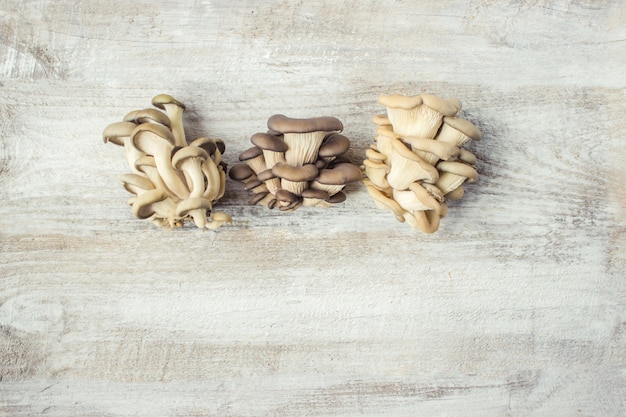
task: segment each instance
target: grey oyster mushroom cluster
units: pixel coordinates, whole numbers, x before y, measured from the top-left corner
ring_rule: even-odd
[[[268,129],[267,133],[256,133],[250,138],[254,146],[240,154],[239,159],[242,163],[233,166],[228,174],[232,179],[244,182],[245,189],[254,192],[249,202],[285,211],[293,211],[302,206],[327,207],[344,201],[346,196],[342,191],[346,184],[362,180],[362,172],[358,167],[341,156],[350,148],[350,140],[340,133],[344,129],[341,121],[334,117],[321,117],[306,119],[297,119],[278,114],[270,117],[267,123]]]
[[[364,181],[369,193],[379,208],[392,211],[398,221],[408,223],[426,233],[433,233],[438,230],[440,221],[447,213],[446,200],[460,200],[464,194],[463,183],[475,181],[478,175],[475,168],[476,156],[460,147],[471,139],[480,141],[482,134],[475,125],[457,115],[462,105],[457,99],[446,100],[427,94],[408,96],[394,94],[380,96],[379,102],[387,108],[387,115],[377,115],[372,119],[377,126],[375,141],[367,151],[363,167],[366,177]]]
[[[122,146],[131,172],[121,177],[124,188],[134,195],[128,201],[136,218],[148,220],[159,226],[166,228],[181,227],[188,220],[193,221],[197,227],[215,229],[226,223],[232,223],[231,217],[223,212],[213,212],[213,206],[225,193],[225,178],[227,167],[221,158],[226,148],[222,140],[203,137],[196,139],[188,144],[186,140],[182,117],[185,105],[165,93],[152,98],[152,104],[159,109],[149,108],[131,111],[120,122],[112,123],[103,130],[104,142]]]

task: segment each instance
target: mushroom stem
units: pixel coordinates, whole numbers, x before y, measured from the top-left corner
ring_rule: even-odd
[[[175,146],[179,146],[183,147],[187,145],[183,124],[183,112],[185,108],[184,104],[178,101],[171,96],[166,94],[159,94],[152,99],[152,104],[164,110],[170,120],[171,126],[171,130],[174,136],[175,142]]]

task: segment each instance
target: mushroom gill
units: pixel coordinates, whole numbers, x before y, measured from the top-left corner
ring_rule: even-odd
[[[213,211],[213,205],[224,195],[226,164],[220,160],[225,148],[222,140],[203,137],[187,144],[182,119],[185,105],[167,94],[159,94],[153,98],[152,104],[160,109],[142,109],[129,112],[121,122],[112,123],[104,129],[103,135],[105,143],[110,142],[124,147],[127,161],[133,174],[122,175],[124,188],[135,196],[128,200],[133,213],[137,218],[150,220],[156,225],[166,228],[181,227],[189,220],[200,228],[216,229],[225,223],[231,223],[232,219],[225,213]]]
[[[391,210],[398,221],[407,223],[425,233],[433,233],[438,230],[440,219],[446,215],[448,206],[445,200],[460,200],[464,194],[463,184],[477,180],[478,174],[475,168],[476,156],[461,147],[471,139],[481,140],[481,132],[473,123],[457,115],[461,108],[461,102],[455,99],[446,100],[430,94],[412,96],[392,95],[380,95],[379,102],[386,107],[387,115],[377,115],[372,119],[376,127],[375,142],[367,152],[362,168],[366,177],[363,181],[377,206],[386,210]]]
[[[297,119],[278,114],[270,117],[267,123],[268,133],[256,133],[250,138],[253,146],[242,153],[238,159],[243,163],[234,166],[229,173],[232,179],[244,182],[246,190],[252,190],[255,194],[250,200],[251,204],[265,205],[271,209],[278,208],[282,211],[290,212],[302,207],[328,207],[343,202],[346,196],[341,190],[349,183],[358,181],[363,177],[358,167],[341,157],[349,150],[350,140],[340,133],[344,128],[340,120],[334,117],[320,117],[305,119]],[[261,188],[257,185],[261,183],[265,185]]]

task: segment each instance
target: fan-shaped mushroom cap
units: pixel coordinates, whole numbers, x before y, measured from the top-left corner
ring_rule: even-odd
[[[154,144],[160,144],[161,142],[150,139],[144,140],[142,139],[155,137],[166,141],[171,146],[172,150],[174,146],[174,137],[171,131],[167,128],[161,125],[143,123],[145,124],[136,125],[134,130],[131,135],[133,142],[138,149],[149,155],[155,155],[147,150],[154,150]],[[146,136],[142,133],[152,133],[152,135]]]
[[[256,174],[260,173],[266,169],[265,159],[263,155],[263,150],[256,146],[254,146],[242,152],[239,156],[239,160],[248,164]]]
[[[458,147],[446,142],[423,138],[404,136],[402,139],[411,146],[411,149],[426,162],[432,165],[436,164],[438,160],[447,160],[458,155],[460,151]]]
[[[180,217],[185,217],[191,212],[195,210],[202,210],[206,211],[212,208],[212,201],[205,198],[199,197],[193,197],[180,201],[176,207],[176,215]],[[198,227],[202,227],[206,226],[206,222],[205,224]]]
[[[117,122],[110,124],[104,129],[103,134],[103,139],[104,143],[112,143],[119,146],[124,146],[124,138],[130,137],[132,133],[137,126],[136,124],[130,122],[126,122]]]
[[[325,202],[329,203],[330,204],[337,204],[345,201],[346,199],[346,194],[343,192],[339,191],[326,199]]]
[[[405,221],[404,215],[405,211],[397,202],[384,194],[379,190],[370,184],[366,183],[366,187],[368,192],[378,207],[384,210],[391,210],[394,214],[397,220],[401,222]]]
[[[229,174],[230,178],[239,181],[244,181],[254,175],[254,173],[250,167],[246,164],[236,164],[230,169]]]
[[[461,103],[456,100],[452,101],[442,99],[436,96],[427,94],[422,94],[418,96],[404,96],[395,94],[393,95],[380,95],[379,102],[387,107],[388,117],[393,127],[394,132],[402,136],[408,136],[423,137],[431,139],[435,136],[441,125],[443,116],[453,116],[459,109]]]
[[[455,117],[447,116],[443,118],[444,127],[448,126],[460,132],[469,138],[478,141],[482,139],[482,133],[474,124],[467,120],[461,117]],[[463,143],[455,143],[454,146],[461,146]],[[440,140],[439,138],[436,139]]]
[[[358,167],[350,163],[341,163],[336,165],[332,168],[320,170],[319,175],[314,179],[321,184],[332,185],[343,185],[363,179],[362,178],[362,173]]]
[[[436,166],[441,172],[440,176],[436,183],[437,187],[440,188],[444,195],[453,191],[463,184],[466,180],[472,182],[476,180],[478,176],[477,171],[471,166],[462,162],[454,161],[442,161]]]
[[[255,133],[251,138],[251,142],[259,148],[263,150],[267,150],[275,152],[285,152],[288,148],[284,141],[281,137],[265,133]]]
[[[349,150],[350,146],[350,142],[348,138],[338,133],[332,133],[334,134],[327,135],[319,149],[318,154],[319,157],[326,158],[336,157],[343,154]]]
[[[287,190],[281,189],[276,192],[275,196],[278,201],[281,202],[289,203],[289,204],[300,201],[300,198],[296,195]]]
[[[157,212],[156,204],[169,200],[166,191],[162,189],[154,189],[145,192],[137,196],[134,200],[132,206],[133,215],[140,219],[147,219]],[[173,205],[171,202],[169,209],[164,211],[171,211],[168,213],[162,213],[165,217],[169,217],[174,214],[172,210]],[[164,214],[170,214],[168,216]]]
[[[210,156],[214,155],[218,147],[215,139],[207,137],[201,137],[196,139],[189,144],[190,147],[198,147],[204,149]],[[220,151],[220,155],[224,152]],[[217,160],[216,163],[220,163]]]
[[[388,183],[394,188],[402,190],[408,188],[409,184],[419,180],[434,183],[439,177],[439,173],[436,168],[422,160],[421,158],[409,150],[399,139],[394,142],[394,151],[391,158],[391,167],[387,179]]]
[[[143,176],[135,174],[123,174],[120,178],[123,184],[125,189],[129,192],[133,194],[138,195],[144,192],[155,188],[153,183],[147,178]]]
[[[328,193],[322,190],[318,190],[309,188],[303,191],[302,194],[303,202],[303,206],[314,206],[327,199],[330,197]]]
[[[158,123],[167,127],[171,127],[171,122],[168,116],[164,113],[155,109],[145,109],[135,110],[130,112],[124,116],[123,120],[127,122],[131,122],[136,124],[147,123]]]
[[[270,130],[281,133],[305,133],[321,131],[327,132],[334,131],[343,131],[343,125],[340,120],[334,117],[320,117],[304,119],[290,118],[281,114],[272,115],[268,120],[267,125]]]
[[[386,177],[389,172],[390,167],[384,163],[367,159],[363,161],[363,163],[365,169],[365,173],[373,185],[381,190],[388,190],[390,186],[386,178]]]
[[[272,173],[278,177],[291,181],[297,182],[304,181],[309,181],[314,179],[318,174],[318,168],[313,164],[307,164],[300,167],[295,167],[285,164],[276,164],[272,169]]]
[[[166,94],[160,94],[152,98],[152,104],[155,106],[164,110],[166,109],[166,105],[172,104],[185,110],[185,105],[174,98],[170,95]]]
[[[176,169],[181,169],[182,165],[187,159],[192,158],[198,158],[203,161],[209,158],[209,155],[205,149],[198,147],[187,146],[179,149],[173,154],[172,159],[172,164]]]

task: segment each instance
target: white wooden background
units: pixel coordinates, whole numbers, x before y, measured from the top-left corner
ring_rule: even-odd
[[[0,11],[0,415],[6,416],[510,416],[624,416],[626,403],[626,74],[626,4],[621,0],[287,1],[103,1],[3,0]],[[363,185],[349,185],[347,202],[328,210],[302,208],[291,215],[248,204],[241,184],[230,180],[219,208],[233,215],[235,224],[211,233],[193,227],[167,232],[133,218],[118,176],[129,171],[120,148],[102,143],[101,130],[131,110],[148,106],[152,95],[165,92],[188,104],[185,121],[189,138],[207,134],[227,141],[225,160],[232,165],[270,115],[281,112],[293,117],[337,116],[353,142],[348,157],[359,164],[375,134],[371,116],[384,110],[376,101],[379,93],[434,94],[463,101],[463,115],[479,125],[485,139],[468,147],[479,157],[479,179],[451,209],[434,236],[416,232],[375,207]]]

